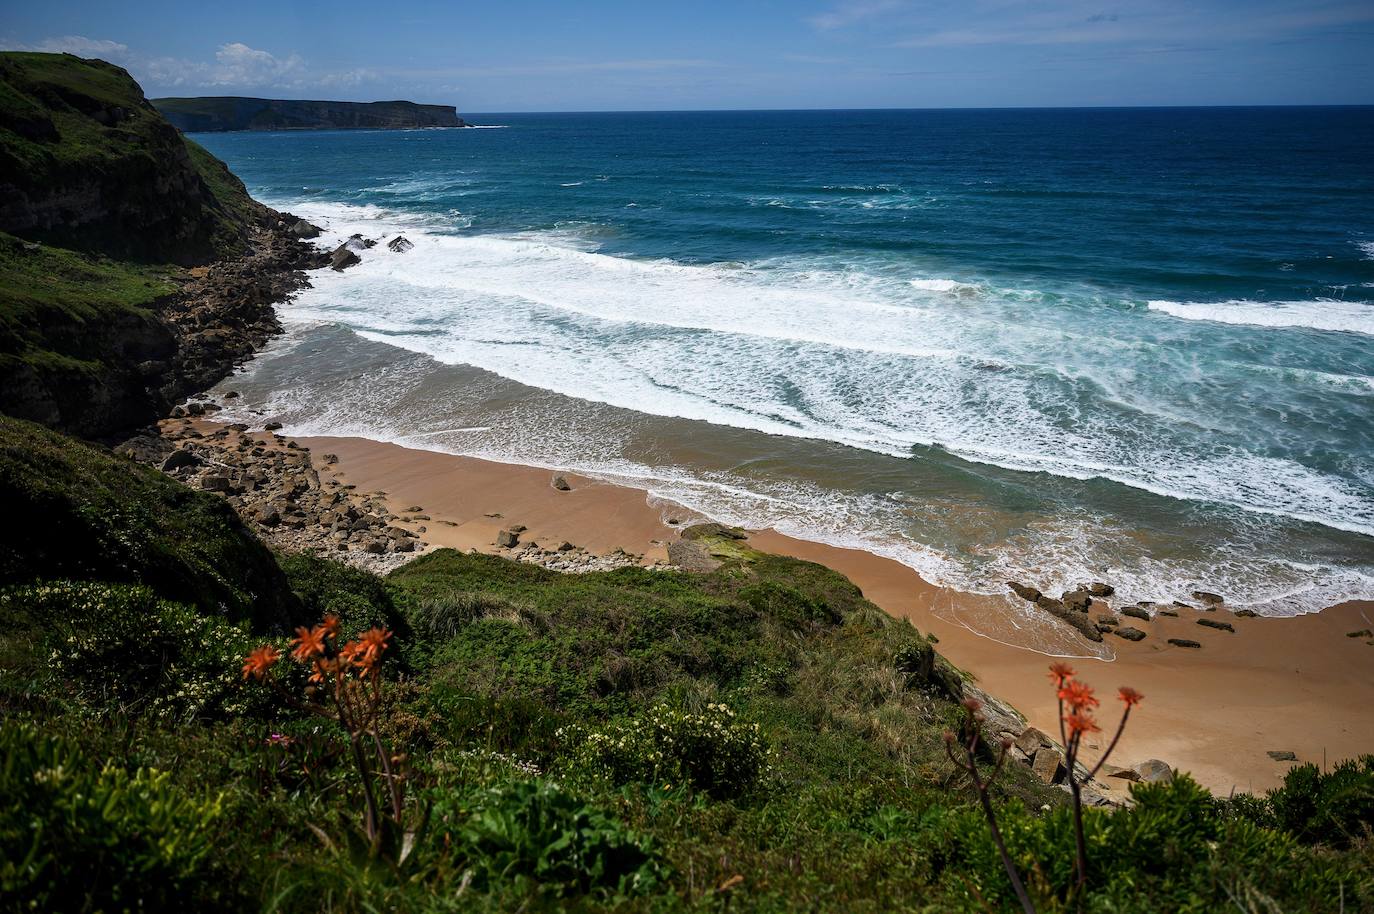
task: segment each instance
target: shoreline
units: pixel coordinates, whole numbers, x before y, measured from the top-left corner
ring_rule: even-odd
[[[1080,675],[1108,699],[1119,685],[1130,685],[1147,695],[1112,759],[1121,765],[1159,757],[1219,794],[1262,791],[1278,785],[1292,763],[1270,759],[1268,752],[1295,752],[1299,761],[1326,764],[1374,750],[1374,677],[1369,677],[1374,647],[1346,633],[1374,627],[1374,602],[1356,601],[1291,618],[1238,617],[1223,608],[1211,613],[1179,608],[1180,617],[1125,621],[1148,632],[1144,640],[1134,643],[1108,634],[1113,659],[1073,658]],[[315,453],[338,455],[327,472],[360,491],[377,492],[398,516],[411,506],[423,508],[424,521],[398,520],[433,546],[511,555],[495,545],[497,532],[514,524],[525,526],[521,539],[549,547],[565,541],[602,555],[623,549],[647,564],[663,563],[679,528],[702,515],[652,496],[645,490],[566,473],[571,491],[554,489],[551,470],[417,449],[362,438],[302,437],[295,440]],[[992,639],[967,627],[959,618],[1006,611],[1011,604],[997,597],[954,591],[931,584],[907,565],[867,552],[796,539],[771,530],[749,531],[754,548],[823,564],[847,576],[881,609],[938,638],[937,651],[972,675],[981,687],[1018,709],[1031,725],[1053,735],[1058,728],[1053,694],[1045,679],[1048,654]],[[1232,624],[1234,633],[1196,624],[1203,617]],[[1168,637],[1200,641],[1201,650],[1171,646]],[[1103,725],[1114,726],[1114,700],[1104,700]],[[1082,641],[1063,633],[1065,647]],[[1107,608],[1095,602],[1093,616]]]

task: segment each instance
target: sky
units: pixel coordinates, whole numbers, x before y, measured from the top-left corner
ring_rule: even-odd
[[[149,96],[237,95],[352,100],[407,99],[456,105],[461,113],[537,111],[1301,104],[1374,104],[1374,0],[699,0],[687,4],[654,0],[496,0],[492,2],[240,0],[228,3],[0,0],[0,47],[65,52],[117,62],[139,79]]]

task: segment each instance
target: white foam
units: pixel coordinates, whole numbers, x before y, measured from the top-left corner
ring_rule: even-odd
[[[1359,242],[1355,242],[1356,246],[1360,249],[1365,256],[1365,259],[1374,260],[1374,241],[1363,241]]]
[[[1149,308],[1181,319],[1273,328],[1303,328],[1374,335],[1374,304],[1323,299],[1312,301],[1289,301],[1261,302],[1238,300],[1210,303],[1185,303],[1159,300],[1147,302]]]
[[[792,437],[821,439],[903,458],[916,446],[937,446],[967,460],[1079,479],[1104,478],[1161,495],[1214,502],[1374,535],[1374,500],[1367,485],[1252,448],[1266,428],[1211,395],[1212,386],[1186,352],[1113,339],[1098,322],[1078,328],[1026,295],[982,286],[976,302],[944,303],[951,280],[917,280],[939,286],[919,289],[908,279],[833,265],[771,263],[700,266],[612,257],[588,249],[585,228],[512,237],[441,235],[379,209],[314,204],[295,209],[340,236],[411,230],[418,246],[402,256],[378,247],[363,253],[363,263],[343,273],[324,272],[285,311],[296,317],[341,323],[366,338],[415,351],[445,363],[472,365],[532,387],[654,415],[679,417]],[[1332,377],[1313,372],[1287,377],[1281,389],[1332,391]],[[1123,356],[1151,371],[1123,383]]]
[[[952,279],[913,279],[908,281],[909,285],[919,290],[960,295],[976,294],[981,288],[976,284],[960,282]]]

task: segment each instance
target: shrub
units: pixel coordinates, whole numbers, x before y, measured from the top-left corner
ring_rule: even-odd
[[[75,687],[78,698],[94,706],[116,705],[131,711],[167,719],[182,719],[246,711],[250,698],[237,683],[237,661],[248,641],[246,631],[221,619],[203,616],[191,607],[158,598],[151,589],[140,585],[93,583],[51,582],[12,588],[0,594],[0,609],[20,608],[48,628],[46,643],[50,668]]]
[[[487,792],[478,800],[476,810],[448,834],[468,856],[475,886],[489,890],[512,878],[522,890],[534,889],[558,897],[592,893],[613,896],[637,896],[658,887],[666,871],[653,844],[606,814],[552,784],[540,781],[519,781]]]
[[[1374,754],[1339,763],[1331,772],[1324,774],[1313,764],[1298,765],[1288,772],[1283,785],[1268,793],[1268,801],[1277,825],[1289,832],[1302,843],[1349,847],[1355,839],[1367,836],[1374,830]]]
[[[572,768],[576,773],[605,778],[618,785],[634,782],[688,786],[720,798],[737,797],[758,785],[766,773],[770,754],[756,724],[746,724],[735,719],[735,713],[724,704],[708,704],[703,712],[695,713],[658,705],[645,715],[611,723],[599,729],[563,728],[558,734],[572,747]]]
[[[71,743],[38,734],[32,727],[9,723],[0,727],[0,893],[18,910],[187,909],[190,901],[213,902],[218,881],[206,878],[214,830],[221,813],[220,798],[201,799],[188,796],[170,783],[168,773],[142,768],[132,773],[111,764],[97,770]]]

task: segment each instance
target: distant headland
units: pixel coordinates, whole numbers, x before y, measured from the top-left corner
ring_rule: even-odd
[[[357,102],[271,99],[231,96],[227,97],[164,98],[152,99],[152,104],[175,126],[185,132],[209,132],[255,130],[366,129],[405,129],[429,127],[464,127],[466,123],[457,115],[455,106],[418,104],[408,101]]]

